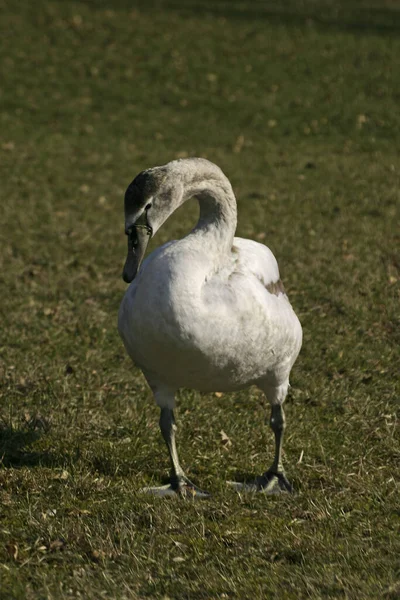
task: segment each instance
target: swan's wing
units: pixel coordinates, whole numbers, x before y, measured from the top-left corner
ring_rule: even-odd
[[[276,295],[285,294],[285,290],[281,281],[277,262],[275,257],[268,247],[252,240],[234,237],[232,252],[235,259],[235,272],[245,274],[252,273],[269,292]]]

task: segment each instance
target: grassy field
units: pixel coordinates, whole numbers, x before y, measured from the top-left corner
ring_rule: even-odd
[[[399,598],[399,437],[396,431],[399,394],[400,185],[400,3],[395,1],[193,1],[137,2],[0,0],[1,339],[0,345],[0,599],[81,599],[342,598]],[[158,410],[139,370],[130,364],[116,330],[117,310],[126,287],[121,278],[126,242],[123,229],[123,192],[141,169],[191,155],[206,157],[220,165],[232,182],[239,205],[239,234],[265,242],[277,256],[286,288],[304,327],[304,346],[292,374],[292,387],[286,406],[285,466],[296,492],[293,496],[238,495],[226,487],[225,480],[262,473],[272,459],[273,439],[266,422],[268,408],[258,389],[223,396],[182,390],[178,399],[178,444],[183,465],[194,482],[213,493],[211,499],[201,502],[155,499],[139,493],[140,487],[165,480],[170,466],[158,428]],[[175,214],[157,235],[152,247],[185,234],[195,222],[197,211],[194,201]],[[222,429],[232,444],[223,443]]]

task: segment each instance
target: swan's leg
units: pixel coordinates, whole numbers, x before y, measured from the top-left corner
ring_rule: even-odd
[[[285,399],[289,385],[288,380],[285,384],[275,387],[264,385],[259,387],[263,390],[271,404],[271,409],[270,426],[274,434],[275,440],[275,452],[274,459],[270,468],[253,482],[249,484],[242,484],[229,481],[237,490],[260,491],[267,493],[278,493],[282,491],[293,492],[292,487],[286,477],[282,462],[282,449],[285,426],[285,416],[283,408],[283,403]]]
[[[271,466],[262,476],[257,479],[257,488],[268,493],[276,493],[282,491],[293,492],[292,487],[286,477],[282,462],[282,449],[285,426],[285,416],[283,408],[283,404],[286,397],[289,385],[288,379],[284,384],[277,386],[264,385],[260,386],[271,405],[270,426],[274,434],[275,440],[275,452],[274,459]]]
[[[174,403],[174,396],[169,396],[169,402],[167,394],[161,394],[158,389],[155,393],[156,402],[161,407],[159,426],[168,450],[171,462],[171,467],[170,484],[165,486],[145,488],[143,491],[162,496],[164,495],[171,496],[179,494],[185,497],[202,498],[208,497],[210,495],[196,487],[186,476],[180,465],[176,445],[175,436],[177,428],[175,422],[173,409]]]
[[[175,421],[173,410],[166,407],[161,408],[159,425],[164,440],[167,446],[171,462],[171,486],[174,488],[179,488],[179,482],[186,477],[180,465],[176,447],[175,435],[177,428]]]
[[[282,404],[276,404],[271,407],[270,425],[275,437],[275,453],[273,462],[271,466],[261,477],[257,479],[257,483],[260,490],[271,493],[275,493],[281,491],[285,491],[292,492],[293,490],[291,485],[287,479],[284,470],[282,462],[282,449],[285,426],[285,416]]]

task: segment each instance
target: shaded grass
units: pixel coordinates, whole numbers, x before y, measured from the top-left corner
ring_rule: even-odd
[[[349,3],[190,2],[114,3],[112,9],[103,2],[10,3],[2,0],[0,169],[2,174],[1,264],[0,411],[0,594],[5,598],[251,598],[354,598],[399,597],[398,452],[397,415],[399,392],[399,131],[398,12],[396,3],[353,2]],[[169,464],[158,430],[158,414],[139,371],[130,365],[116,333],[116,314],[125,287],[120,277],[125,251],[121,200],[125,187],[140,169],[186,155],[203,155],[218,163],[233,182],[239,205],[239,234],[266,242],[276,254],[287,289],[304,327],[304,347],[294,370],[287,405],[288,426],[284,459],[297,493],[292,497],[238,496],[225,487],[225,480],[262,473],[274,448],[266,425],[267,406],[257,389],[219,397],[183,390],[178,398],[179,446],[188,475],[214,495],[205,503],[160,502],[139,494],[141,486],[164,480]],[[196,217],[195,204],[183,207],[161,230],[152,246],[187,233]],[[221,429],[233,445],[222,444]]]

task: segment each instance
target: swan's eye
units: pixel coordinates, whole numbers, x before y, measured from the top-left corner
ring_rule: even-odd
[[[148,203],[145,208],[145,210],[149,210],[152,206],[152,204],[150,203]]]

